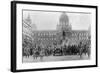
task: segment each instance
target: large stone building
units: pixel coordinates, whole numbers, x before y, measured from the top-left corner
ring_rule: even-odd
[[[60,17],[59,19],[59,23],[56,28],[56,30],[52,30],[48,31],[50,30],[42,31],[37,30],[29,25],[27,27],[29,28],[26,28],[28,31],[27,35],[30,37],[32,41],[32,44],[35,44],[42,45],[40,44],[45,45],[58,45],[56,44],[61,45],[77,45],[81,42],[82,42],[86,43],[89,39],[90,41],[90,35],[91,37],[90,30],[91,29],[87,30],[72,30],[72,26],[68,23],[71,23],[69,22],[69,18],[65,12],[63,12]],[[23,35],[26,35],[24,32],[26,32],[24,25],[26,25],[25,21],[23,19],[23,31]],[[31,20],[29,16],[26,21],[28,22],[27,23],[28,24],[31,24]],[[34,29],[36,30],[33,30]]]

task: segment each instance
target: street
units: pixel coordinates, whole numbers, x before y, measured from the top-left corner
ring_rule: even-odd
[[[76,60],[85,60],[89,59],[87,55],[82,55],[82,57],[81,59],[79,55],[68,55],[66,56],[45,56],[41,59],[39,56],[37,59],[35,59],[31,56],[30,55],[28,59],[28,57],[23,57],[23,63],[37,62],[43,62],[56,61],[63,61]]]

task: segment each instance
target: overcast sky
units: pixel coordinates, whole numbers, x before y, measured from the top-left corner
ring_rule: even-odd
[[[36,11],[23,11],[23,19],[26,19],[28,16],[29,14],[32,21],[32,24],[35,24],[37,28],[37,30],[56,30],[56,25],[59,24],[59,19],[62,13],[60,12],[50,12]],[[76,13],[67,13],[66,11],[67,16],[69,17],[69,21],[72,26],[72,29],[75,30],[87,30],[88,28],[91,24],[91,20],[90,17],[91,19],[91,14]]]

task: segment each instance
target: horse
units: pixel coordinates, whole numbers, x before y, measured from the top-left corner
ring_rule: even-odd
[[[29,58],[30,54],[30,52],[29,48],[25,47],[27,48],[24,48],[24,55]]]
[[[83,45],[79,50],[79,54],[81,59],[82,58],[82,54],[88,55],[89,58],[90,56],[90,47],[89,46],[85,44],[86,45]]]
[[[38,56],[39,58],[40,52],[37,50],[33,50],[33,58],[36,59],[37,59]]]

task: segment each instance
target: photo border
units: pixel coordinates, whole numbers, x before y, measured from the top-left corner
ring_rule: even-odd
[[[82,68],[84,68],[97,67],[98,65],[98,28],[97,30],[98,24],[98,6],[84,5],[80,5],[70,4],[66,4],[52,3],[37,2],[20,1],[11,1],[11,71],[14,72],[19,72],[32,71],[36,71],[51,70],[66,69]],[[72,67],[74,66],[70,67],[60,67],[46,68],[33,69],[29,69],[17,70],[16,67],[17,64],[16,59],[17,61],[16,54],[17,51],[16,50],[17,45],[16,47],[16,38],[17,40],[16,35],[17,37],[16,30],[17,32],[16,28],[17,30],[16,23],[16,16],[17,18],[16,14],[17,10],[16,8],[17,4],[29,4],[42,5],[57,6],[61,6],[59,7],[63,6],[64,8],[64,6],[71,7],[75,7],[88,8],[92,8],[96,9],[96,16],[95,14],[96,18],[96,27],[95,25],[96,29],[95,32],[96,30],[96,36],[95,34],[96,38],[96,58],[95,56],[96,60],[95,62],[97,63],[94,65],[90,65],[80,66],[76,66]]]

